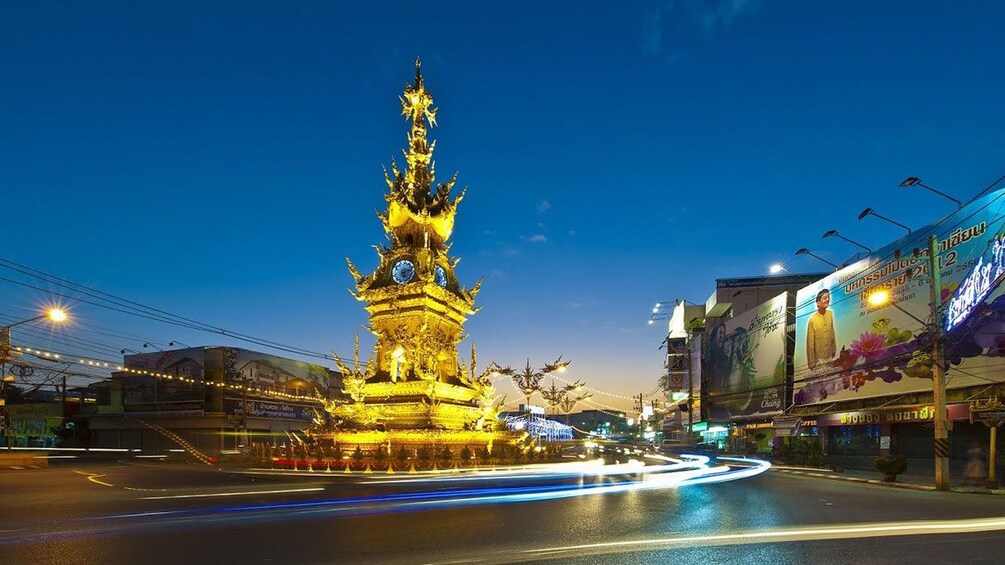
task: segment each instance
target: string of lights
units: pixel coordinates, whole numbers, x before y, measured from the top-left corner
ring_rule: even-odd
[[[80,297],[64,298],[64,300],[86,304],[151,320],[186,328],[225,336],[238,340],[285,352],[332,361],[337,360],[334,355],[293,346],[219,327],[154,308],[49,274],[9,260],[0,258],[0,268],[5,268],[26,276],[92,299],[88,300]],[[19,280],[0,276],[0,280],[48,294],[52,294],[52,289],[47,289]]]
[[[625,412],[615,407],[599,404],[588,399],[582,401],[583,403],[604,414],[614,417],[621,418],[625,416]]]
[[[297,400],[316,400],[314,396],[297,393],[293,394],[259,387],[236,383],[229,383],[222,381],[209,381],[154,371],[147,369],[131,367],[102,360],[79,358],[75,359],[69,359],[58,353],[20,346],[14,346],[13,350],[19,353],[27,354],[44,359],[57,360],[70,365],[78,364],[87,367],[94,367],[123,372],[134,375],[151,377],[171,381],[208,386],[239,391],[246,391],[264,395]]]
[[[624,395],[602,391],[582,384],[582,389],[591,392],[611,397],[634,402],[637,398]],[[552,377],[567,385],[573,385],[577,384],[555,374],[550,374],[549,377]]]

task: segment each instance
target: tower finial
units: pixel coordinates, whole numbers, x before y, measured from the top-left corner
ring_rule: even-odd
[[[417,56],[415,61],[416,73],[415,79],[416,83],[416,88],[422,88],[422,84],[421,63],[421,59]]]

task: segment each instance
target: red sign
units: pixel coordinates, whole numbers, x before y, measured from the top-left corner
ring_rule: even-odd
[[[823,414],[817,416],[817,423],[821,426],[864,425],[925,422],[934,421],[934,406],[927,405],[891,409]],[[952,404],[947,406],[948,420],[968,420],[970,415],[969,404]]]

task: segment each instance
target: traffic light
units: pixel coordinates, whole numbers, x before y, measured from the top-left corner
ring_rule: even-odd
[[[678,405],[679,410],[683,412],[689,412],[690,408],[687,402]]]

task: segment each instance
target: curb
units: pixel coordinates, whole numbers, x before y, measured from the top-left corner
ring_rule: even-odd
[[[772,467],[771,470],[777,472],[804,476],[870,484],[888,487],[926,491],[936,491],[936,487],[929,485],[922,485],[911,483],[889,482],[873,479],[868,479],[838,475],[826,469],[812,468],[780,467]],[[1005,488],[989,489],[971,486],[956,486],[950,488],[950,492],[965,494],[996,495],[1005,495]]]
[[[881,480],[842,476],[829,472],[821,472],[814,470],[800,471],[802,470],[772,468],[771,470],[776,472],[803,476],[869,484],[888,487],[916,490],[925,491],[935,491],[935,486],[913,484],[911,483],[886,482]]]

